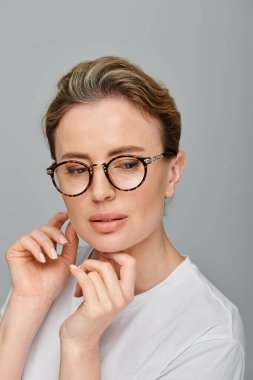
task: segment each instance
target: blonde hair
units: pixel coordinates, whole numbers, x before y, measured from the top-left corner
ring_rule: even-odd
[[[61,78],[58,83],[58,92],[50,104],[46,113],[43,119],[43,131],[48,141],[52,159],[56,161],[55,150],[55,132],[63,115],[75,104],[84,103],[88,103],[111,97],[120,97],[128,101],[146,114],[152,116],[160,121],[162,143],[165,151],[173,150],[178,153],[181,134],[181,117],[174,100],[170,95],[167,88],[157,82],[143,71],[139,66],[133,64],[129,60],[114,56],[104,56],[96,59],[82,62],[73,67],[70,71]]]

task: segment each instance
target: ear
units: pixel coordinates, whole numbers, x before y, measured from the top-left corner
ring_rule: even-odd
[[[169,163],[168,168],[166,188],[165,198],[169,198],[173,196],[175,192],[177,184],[179,181],[181,177],[183,170],[185,166],[185,153],[181,151],[177,152],[177,156],[172,158]]]

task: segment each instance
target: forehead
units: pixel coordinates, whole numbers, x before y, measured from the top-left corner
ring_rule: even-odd
[[[162,148],[160,126],[159,121],[151,117],[147,117],[139,110],[127,101],[120,99],[110,98],[87,104],[78,104],[73,106],[62,118],[56,130],[55,139],[55,143],[57,162],[67,152],[83,152],[95,159],[100,156],[106,157],[108,151],[112,150],[120,146],[137,145],[143,147],[148,155],[154,153],[159,153]]]

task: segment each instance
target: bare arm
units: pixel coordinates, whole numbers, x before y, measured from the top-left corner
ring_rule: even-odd
[[[99,345],[94,345],[85,347],[81,347],[74,345],[68,345],[62,342],[61,343],[61,354],[60,369],[59,380],[70,380],[68,379],[77,380],[100,380],[101,378],[100,366],[99,349]]]
[[[41,300],[34,298],[33,300],[18,296],[12,295],[11,296],[3,318],[0,324],[0,376],[1,380],[20,380],[21,378],[26,358],[28,352],[34,337],[36,334],[44,318],[48,311],[50,304]]]

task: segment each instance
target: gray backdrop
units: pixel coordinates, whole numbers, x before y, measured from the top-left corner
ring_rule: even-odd
[[[244,321],[247,338],[247,358],[253,357],[252,324],[253,317],[252,302],[252,196],[253,192],[252,179],[252,70],[253,66],[252,41],[252,1],[218,0],[175,0],[81,1],[45,0],[40,2],[31,0],[0,2],[1,84],[0,92],[1,118],[0,139],[1,165],[1,256],[0,303],[4,301],[11,284],[4,253],[9,245],[20,236],[37,226],[44,224],[52,214],[64,208],[63,203],[44,172],[51,159],[40,129],[41,118],[55,90],[56,83],[59,77],[79,61],[111,54],[127,57],[143,67],[147,72],[168,85],[182,114],[183,122],[181,148],[186,154],[186,166],[175,197],[167,206],[165,222],[168,235],[181,253],[189,255],[207,277],[239,307]],[[247,380],[253,379],[252,360],[247,360]]]

